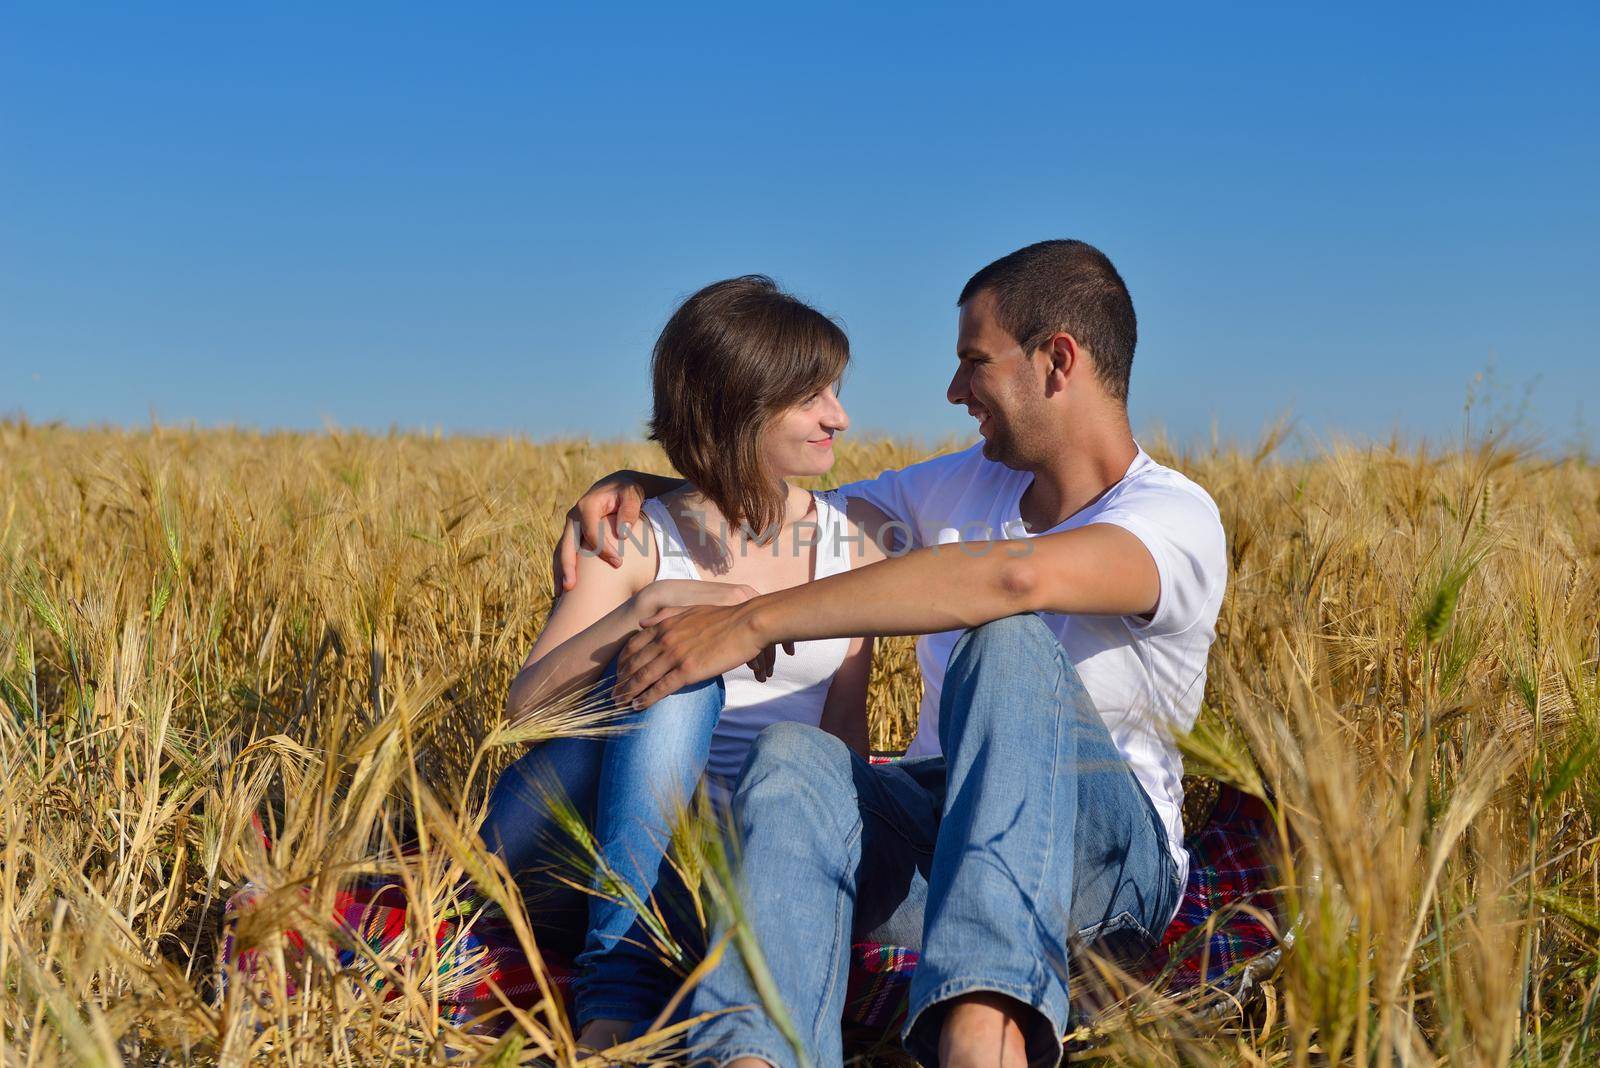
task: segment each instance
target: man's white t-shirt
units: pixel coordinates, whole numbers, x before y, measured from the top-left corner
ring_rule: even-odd
[[[1154,618],[1041,614],[1064,648],[1117,747],[1159,813],[1181,878],[1187,876],[1188,858],[1182,843],[1182,761],[1172,737],[1193,727],[1203,697],[1208,653],[1225,587],[1227,564],[1224,532],[1217,507],[1205,490],[1182,474],[1158,464],[1141,447],[1123,477],[1094,502],[1042,535],[1100,523],[1119,525],[1139,538],[1156,560],[1161,590]],[[979,445],[840,487],[842,493],[867,500],[909,530],[911,548],[970,541],[1029,538],[1018,508],[1033,475],[985,459]],[[907,756],[939,754],[938,718],[943,676],[960,630],[920,636],[916,648],[924,686],[917,733]]]

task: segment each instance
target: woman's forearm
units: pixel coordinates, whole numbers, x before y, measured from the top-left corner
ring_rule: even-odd
[[[638,597],[632,597],[585,629],[522,668],[512,682],[507,696],[507,718],[514,725],[535,709],[555,699],[587,690],[597,682],[627,636],[637,629],[647,613]]]

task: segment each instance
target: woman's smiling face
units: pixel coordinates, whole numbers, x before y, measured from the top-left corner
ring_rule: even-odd
[[[849,419],[839,398],[839,387],[836,383],[826,387],[799,403],[781,411],[772,417],[762,432],[759,447],[764,467],[775,477],[784,478],[820,475],[830,470],[834,460],[833,437],[848,428]]]

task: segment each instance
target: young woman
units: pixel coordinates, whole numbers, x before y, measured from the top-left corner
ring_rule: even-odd
[[[838,494],[800,490],[788,480],[827,473],[833,462],[833,438],[849,425],[837,392],[849,356],[847,338],[835,323],[758,275],[713,283],[687,299],[669,320],[654,348],[652,436],[688,481],[644,506],[645,531],[622,532],[620,568],[593,557],[580,558],[577,586],[560,599],[510,690],[507,709],[513,719],[562,695],[586,691],[602,699],[614,680],[614,658],[623,640],[644,620],[672,605],[736,602],[871,562],[883,554],[848,518]],[[546,798],[558,786],[592,829],[602,866],[629,883],[638,901],[679,896],[663,854],[676,811],[703,779],[714,798],[725,798],[758,731],[779,719],[821,725],[861,752],[866,748],[865,698],[872,651],[870,638],[798,642],[793,650],[686,689],[622,719],[623,732],[603,738],[562,738],[540,744],[507,770],[493,790],[483,838],[530,887],[530,911],[548,944],[577,954],[576,1014],[583,1045],[604,1049],[659,1013],[673,984],[656,961],[635,911],[608,895],[585,894],[555,874],[572,846],[553,825]]]

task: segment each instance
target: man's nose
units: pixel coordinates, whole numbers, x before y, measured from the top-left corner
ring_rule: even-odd
[[[956,405],[964,404],[966,397],[966,378],[965,367],[960,367],[954,374],[947,388],[947,399],[949,403]]]

